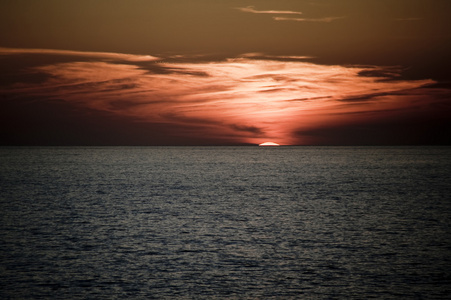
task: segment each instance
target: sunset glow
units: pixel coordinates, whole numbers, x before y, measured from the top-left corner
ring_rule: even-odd
[[[308,48],[287,46],[278,31],[271,32],[278,26],[296,41],[297,32],[318,31],[314,41],[322,38],[319,32],[333,40],[335,35],[324,33],[353,21],[349,11],[317,6],[315,15],[310,5],[288,6],[273,2],[274,7],[265,7],[232,5],[219,8],[241,20],[253,20],[268,30],[267,34],[280,43],[283,54],[268,46],[241,47],[239,43],[229,43],[234,50],[227,53],[211,54],[209,50],[194,51],[158,50],[144,47],[130,51],[112,51],[105,47],[100,51],[93,51],[93,47],[85,46],[86,51],[36,47],[30,42],[27,48],[0,47],[0,61],[4,75],[0,88],[3,115],[5,143],[46,143],[56,137],[67,137],[69,143],[95,143],[100,140],[107,144],[202,144],[226,145],[259,144],[268,140],[284,145],[329,144],[417,143],[434,135],[422,133],[422,124],[443,130],[436,131],[438,140],[445,138],[449,126],[445,123],[450,110],[449,100],[450,90],[437,70],[437,79],[429,74],[404,76],[413,68],[392,59],[380,60],[384,63],[368,63],[371,59],[347,59],[349,55],[341,52],[339,45],[328,47],[336,52],[325,53],[327,47]],[[425,20],[419,15],[406,16],[393,13],[393,26],[404,26]],[[170,45],[167,40],[155,32],[154,40]],[[154,6],[155,10],[165,11],[166,7],[162,1],[160,6]],[[377,57],[374,52],[367,49],[366,58]],[[359,48],[346,47],[351,52]],[[394,130],[387,129],[398,122]],[[194,6],[184,12],[195,11]],[[261,38],[255,45],[267,40]],[[197,44],[187,40],[186,45]],[[60,127],[60,118],[66,125]],[[89,126],[95,126],[96,130],[89,130]],[[80,133],[77,128],[86,128]],[[62,143],[59,138],[54,143]]]
[[[178,134],[187,134],[191,126],[203,126],[197,129],[198,135],[209,135],[216,131],[216,136],[233,137],[243,143],[256,143],[263,138],[272,139],[281,144],[297,144],[299,137],[293,136],[293,132],[319,126],[345,121],[347,115],[360,116],[376,115],[383,116],[393,109],[402,109],[411,105],[411,95],[418,92],[414,90],[435,82],[431,80],[396,80],[398,70],[367,66],[330,66],[295,60],[255,59],[240,57],[219,62],[195,63],[181,63],[166,61],[146,63],[133,59],[132,55],[126,56],[127,64],[119,54],[116,61],[111,54],[95,53],[91,55],[84,53],[71,53],[71,62],[58,63],[30,68],[28,73],[42,76],[43,80],[37,84],[32,83],[10,86],[2,91],[11,96],[18,93],[24,97],[37,97],[55,101],[60,99],[70,104],[132,119],[137,122],[170,123],[180,127]],[[21,54],[20,49],[11,49],[2,48],[0,54],[14,56]],[[64,51],[60,52],[47,50],[42,52],[57,55],[67,55]],[[364,72],[373,72],[375,76],[360,76]],[[87,57],[101,61],[78,61]],[[28,54],[31,50],[24,50],[22,54]],[[309,137],[302,137],[305,142]]]
[[[266,142],[259,144],[259,146],[280,146],[279,144],[272,142]]]

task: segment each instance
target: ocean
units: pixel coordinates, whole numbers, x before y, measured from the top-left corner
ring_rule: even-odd
[[[377,299],[447,299],[451,293],[451,147],[248,147],[0,147],[0,299]]]

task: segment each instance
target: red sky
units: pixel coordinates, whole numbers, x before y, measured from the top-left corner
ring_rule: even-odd
[[[34,1],[19,0],[0,2],[0,145],[247,145],[270,141],[285,145],[364,145],[451,144],[450,52],[451,4],[447,1],[375,1],[329,1],[325,0],[293,1],[201,1],[145,0],[113,1]]]

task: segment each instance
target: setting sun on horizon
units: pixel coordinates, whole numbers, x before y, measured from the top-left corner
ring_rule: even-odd
[[[280,146],[279,144],[272,142],[266,142],[259,144],[259,146]]]

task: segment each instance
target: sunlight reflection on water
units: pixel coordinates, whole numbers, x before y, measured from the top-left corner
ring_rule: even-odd
[[[125,298],[312,298],[443,298],[451,292],[450,235],[450,148],[394,147],[159,147],[75,148],[0,148],[1,205],[0,298],[90,298],[102,299]]]

